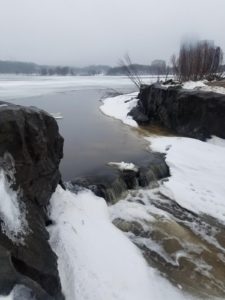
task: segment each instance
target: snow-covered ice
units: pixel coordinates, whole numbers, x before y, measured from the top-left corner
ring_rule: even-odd
[[[102,90],[109,89],[116,89],[120,88],[132,90],[136,90],[134,85],[127,76],[60,76],[43,76],[13,75],[0,75],[0,100],[10,100],[17,99],[23,97],[39,96],[54,93],[59,93],[91,89],[98,89]],[[156,78],[149,78],[149,76],[143,76],[141,80],[145,83],[149,83],[158,79]]]
[[[121,162],[109,162],[108,165],[115,167],[122,171],[125,170],[139,171],[138,170],[137,165],[136,167],[133,163]]]
[[[13,191],[10,187],[3,170],[0,170],[0,217],[3,222],[2,227],[3,232],[12,240],[15,242],[22,242],[23,240],[21,236],[26,233],[26,222],[25,209],[20,206],[19,203],[17,192]],[[20,237],[18,240],[18,235]]]
[[[147,265],[138,248],[119,230],[110,221],[108,210],[105,200],[96,196],[90,191],[85,190],[75,194],[58,187],[51,200],[51,204],[49,210],[51,219],[54,221],[54,225],[49,228],[51,246],[58,256],[58,265],[63,291],[67,300],[116,300],[148,300],[152,299],[157,300],[164,300],[166,296],[170,300],[190,299],[177,288],[173,287],[169,282],[159,275],[157,271]]]
[[[225,174],[225,151],[223,147],[200,141],[195,139],[178,137],[149,137],[145,139],[150,142],[150,146],[152,150],[166,153],[166,162],[170,169],[171,176],[168,181],[164,182],[162,188],[161,192],[170,198],[173,199],[183,207],[199,214],[207,214],[217,219],[225,224],[225,200],[224,202],[225,188],[224,182]]]
[[[131,109],[136,106],[138,100],[137,98],[138,92],[137,94],[136,92],[131,94],[121,95],[115,97],[107,98],[103,100],[103,104],[100,108],[101,111],[105,114],[120,120],[125,124],[135,127],[137,127],[138,126],[131,116],[128,116],[128,111],[129,113]]]

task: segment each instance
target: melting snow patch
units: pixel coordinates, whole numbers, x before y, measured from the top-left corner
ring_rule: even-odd
[[[107,98],[103,100],[103,104],[100,108],[101,111],[105,114],[114,118],[119,119],[125,124],[135,127],[138,127],[137,123],[133,119],[130,115],[129,117],[128,114],[131,110],[133,108],[137,105],[137,101],[138,101],[137,97],[138,93],[136,91],[135,93],[123,95],[118,96],[110,98]]]
[[[116,162],[109,162],[108,165],[111,166],[115,167],[122,171],[125,170],[131,170],[137,172],[138,170],[138,169],[133,163],[129,163],[121,162],[120,163]]]

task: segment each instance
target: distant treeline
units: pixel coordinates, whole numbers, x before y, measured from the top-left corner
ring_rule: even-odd
[[[6,61],[0,61],[0,73],[5,74],[36,74],[46,76],[46,75],[50,76],[55,75],[64,76],[68,75],[81,76],[90,76],[103,74],[104,75],[114,76],[123,75],[127,75],[124,66],[112,67],[105,65],[93,65],[81,68],[65,66],[54,66],[40,65],[33,63],[22,62]],[[132,68],[134,68],[138,75],[153,75],[170,74],[172,73],[172,69],[166,65],[165,61],[161,60],[154,60],[150,65],[132,64]]]
[[[81,68],[65,66],[54,66],[40,65],[33,63],[24,62],[4,61],[0,61],[0,74],[26,74],[30,75],[32,74],[44,75],[53,76],[51,75],[65,76],[69,75],[76,76],[90,76],[99,75],[120,76],[126,76],[127,74],[125,66],[112,67],[105,65],[93,65]],[[166,65],[165,61],[161,60],[155,60],[149,65],[136,64],[132,64],[131,67],[135,72],[138,76],[145,75],[154,75],[173,74],[174,70],[171,66]],[[221,70],[225,72],[225,65],[221,65]]]
[[[90,66],[82,68],[71,67],[67,66],[56,66],[40,65],[33,63],[23,62],[5,61],[1,61],[0,59],[0,73],[5,74],[28,74],[51,75],[59,75],[63,76],[70,75],[87,75],[106,74],[111,67],[110,66],[98,65]]]
[[[0,61],[0,73],[9,74],[27,74],[38,73],[40,72],[40,68],[37,64],[33,63],[22,62],[6,61]]]

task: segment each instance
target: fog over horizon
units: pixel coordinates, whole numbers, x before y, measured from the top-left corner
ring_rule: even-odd
[[[81,0],[0,0],[1,7],[0,12],[0,35],[1,39],[0,60],[27,61],[42,64],[56,65],[85,66],[92,64],[104,64],[115,66],[127,51],[135,63],[150,64],[153,59],[163,59],[169,62],[172,54],[178,52],[181,41],[185,39],[203,39],[212,40],[225,51],[225,37],[222,29],[225,28],[225,0],[169,0]]]

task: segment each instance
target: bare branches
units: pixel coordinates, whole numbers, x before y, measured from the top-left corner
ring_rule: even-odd
[[[138,89],[140,89],[140,87],[142,84],[142,82],[140,76],[139,77],[138,72],[135,67],[135,66],[132,62],[130,57],[129,54],[126,54],[124,57],[124,59],[122,59],[119,61],[119,65],[123,68],[125,72],[127,77],[133,82]]]

